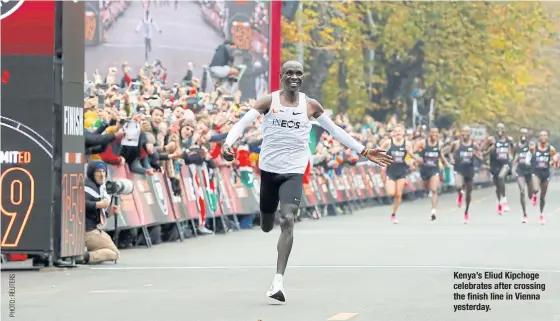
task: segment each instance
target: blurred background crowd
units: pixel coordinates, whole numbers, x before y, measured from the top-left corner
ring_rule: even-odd
[[[302,91],[322,102],[338,125],[369,147],[377,147],[399,122],[406,126],[406,138],[413,141],[424,140],[429,127],[440,127],[440,141],[447,144],[458,138],[460,126],[471,125],[475,141],[481,142],[493,133],[494,124],[501,121],[508,126],[508,135],[516,137],[519,127],[528,127],[533,134],[543,129],[558,129],[560,116],[550,99],[560,92],[548,50],[559,42],[550,37],[554,25],[551,21],[553,9],[541,3],[464,3],[452,8],[445,3],[390,4],[371,2],[296,2],[285,3],[282,22],[283,42],[282,60],[294,59],[303,62],[307,72]],[[120,1],[103,1],[102,8],[115,12],[112,24],[104,33],[104,40],[86,49],[86,68],[84,98],[85,126],[97,143],[87,150],[92,159],[99,159],[109,164],[126,164],[134,174],[151,175],[157,171],[165,171],[177,195],[181,187],[174,177],[182,165],[233,166],[245,174],[257,171],[261,139],[260,118],[247,130],[237,147],[237,157],[231,165],[221,161],[220,147],[230,128],[268,88],[268,46],[270,13],[266,2],[257,1],[239,2],[209,1],[174,3],[167,1],[146,1],[139,3]],[[342,166],[360,161],[360,156],[342,146],[315,124],[310,139],[310,161],[314,171],[336,175]],[[235,68],[234,59],[248,67],[234,90],[217,87],[208,71],[215,67]],[[477,35],[455,34],[448,26],[468,13],[460,8],[483,10],[493,17],[481,16]],[[529,13],[534,16],[532,21],[508,34],[497,28],[496,15],[500,24],[513,26],[519,22],[505,18]],[[413,22],[429,14],[434,23],[430,30],[440,30],[442,34],[433,34]],[[476,66],[489,64],[480,57],[490,60],[502,69],[482,71]],[[467,55],[458,60],[455,40],[460,38]],[[488,86],[456,75],[479,75],[487,81]],[[520,62],[507,64],[498,58],[506,54]],[[479,46],[475,39],[488,39],[489,43]],[[184,34],[185,30],[196,32],[197,37]],[[223,48],[230,44],[237,55]],[[553,145],[559,137],[551,134]],[[438,62],[439,68],[431,68],[434,61]],[[440,44],[436,51],[431,46],[435,43]],[[540,39],[536,44],[526,39]]]

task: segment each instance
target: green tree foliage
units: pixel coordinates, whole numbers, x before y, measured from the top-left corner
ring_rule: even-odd
[[[421,78],[426,95],[436,99],[439,112],[455,112],[462,122],[489,122],[499,119],[510,122],[542,116],[542,108],[537,108],[544,93],[553,90],[551,78],[559,76],[550,70],[549,56],[543,54],[543,48],[550,46],[554,29],[550,9],[539,2],[365,2],[304,2],[300,17],[302,22],[298,32],[297,23],[284,21],[283,26],[284,43],[291,44],[301,43],[305,46],[306,67],[314,76],[304,89],[312,96],[321,98],[327,108],[349,110],[358,117],[368,109],[395,108],[402,101],[408,101],[416,80]],[[284,59],[295,59],[292,46],[283,51]],[[375,50],[375,58],[373,62],[368,58],[368,50]],[[371,66],[374,71],[370,78],[368,71]],[[370,102],[370,93],[374,99]]]

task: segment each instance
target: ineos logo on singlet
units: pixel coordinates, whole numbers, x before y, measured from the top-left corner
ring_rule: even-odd
[[[508,158],[509,152],[509,143],[507,142],[496,142],[496,158],[502,160],[504,160]]]
[[[537,151],[536,151],[535,156],[536,164],[536,168],[545,168],[545,169],[549,167],[550,159],[549,152]]]
[[[273,119],[271,123],[272,126],[280,127],[284,128],[293,129],[299,129],[300,127],[300,122],[289,120]]]
[[[16,1],[5,0],[1,0],[0,3],[1,13],[0,20],[4,19],[12,14],[23,4],[24,0]]]
[[[468,147],[467,150],[463,150],[459,152],[460,162],[463,163],[470,163],[473,157],[473,149],[472,147]]]
[[[524,146],[522,147],[518,147],[519,161],[520,166],[528,166],[530,165],[532,156],[529,150],[529,148],[528,146]]]

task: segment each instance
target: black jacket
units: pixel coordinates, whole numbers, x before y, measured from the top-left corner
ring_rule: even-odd
[[[101,185],[96,184],[94,177],[94,172],[101,167],[107,169],[106,165],[100,161],[90,161],[87,166],[86,174],[85,187],[85,223],[86,232],[96,229],[98,224],[101,223],[101,216],[104,215],[103,210],[96,208],[96,203],[102,200],[101,199],[100,191]]]
[[[117,137],[113,134],[102,134],[109,125],[105,124],[101,126],[94,132],[90,132],[84,128],[85,143],[86,155],[89,155],[101,153],[105,151],[111,142],[112,143]]]
[[[218,47],[217,48],[211,62],[209,66],[211,67],[220,66],[229,66],[233,60],[233,56],[231,51],[227,45],[223,44]]]

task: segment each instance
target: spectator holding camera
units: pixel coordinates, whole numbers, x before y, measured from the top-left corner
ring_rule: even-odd
[[[147,158],[143,156],[142,150],[146,150],[147,154],[152,154],[152,146],[148,142],[146,135],[142,132],[141,123],[143,118],[143,114],[137,111],[132,118],[123,125],[124,136],[121,142],[121,156],[123,156],[131,171],[134,173],[142,175],[148,174],[149,175],[153,175],[153,169],[149,166],[149,162]]]
[[[119,251],[109,235],[103,231],[103,224],[107,217],[107,211],[109,208],[113,215],[119,212],[119,206],[111,206],[111,198],[106,192],[105,187],[107,171],[106,164],[100,161],[92,161],[87,164],[85,187],[85,212],[86,244],[87,250],[81,263],[85,264],[98,263],[109,261],[117,261],[120,255]]]

